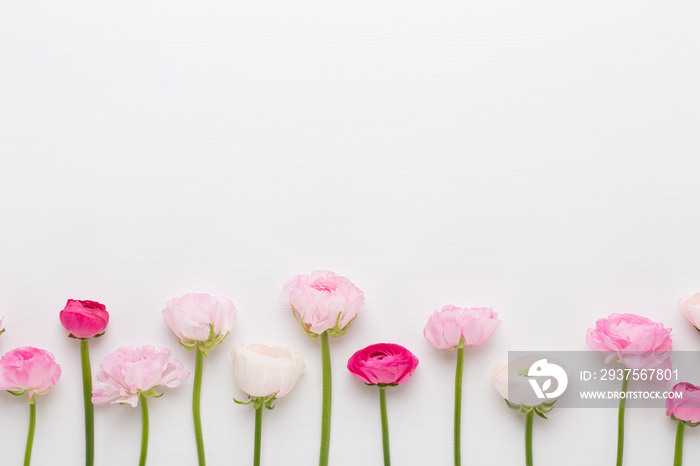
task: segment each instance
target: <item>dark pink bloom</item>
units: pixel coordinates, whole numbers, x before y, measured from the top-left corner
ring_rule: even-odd
[[[109,322],[109,315],[104,305],[94,301],[69,299],[64,309],[60,312],[59,316],[61,323],[65,329],[69,331],[72,336],[82,339],[93,337],[104,332]]]
[[[29,401],[33,402],[34,393],[43,394],[59,380],[61,373],[60,366],[56,363],[53,355],[45,350],[32,347],[20,347],[9,351],[0,358],[0,390],[6,390],[18,395],[26,393]]]
[[[358,351],[352,355],[347,364],[348,370],[358,379],[368,384],[375,384],[389,385],[406,383],[419,363],[419,359],[403,346],[389,343],[378,343],[367,347]]]
[[[630,369],[650,369],[670,364],[669,356],[672,350],[671,329],[643,317],[632,314],[612,314],[607,318],[597,320],[595,328],[587,330],[586,342],[592,349],[604,352],[609,354],[608,359],[616,359]]]
[[[669,397],[666,401],[666,414],[673,418],[693,424],[700,423],[700,387],[684,382],[674,386],[671,392],[680,397]]]

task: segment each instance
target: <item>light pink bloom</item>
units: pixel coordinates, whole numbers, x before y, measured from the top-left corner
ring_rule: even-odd
[[[232,351],[234,377],[237,385],[250,396],[254,398],[258,397],[267,398],[271,397],[280,398],[287,394],[293,387],[305,369],[305,364],[301,356],[298,352],[278,346],[269,346],[262,344],[241,344]]]
[[[684,382],[674,385],[672,392],[675,394],[680,394],[681,398],[667,398],[666,403],[666,414],[674,419],[684,421],[688,423],[695,424],[700,423],[700,387]]]
[[[140,392],[145,396],[161,396],[155,391],[160,387],[174,388],[180,385],[180,381],[188,378],[189,372],[184,371],[182,363],[172,356],[169,349],[157,350],[152,346],[135,347],[131,346],[124,346],[119,348],[104,359],[97,374],[98,383],[93,386],[92,404],[107,402],[126,404],[137,407]]]
[[[33,347],[20,347],[9,351],[0,358],[0,390],[6,390],[18,395],[26,393],[30,403],[34,402],[33,397],[35,393],[42,394],[46,393],[48,389],[57,383],[61,374],[61,369],[50,352]]]
[[[462,346],[473,346],[482,344],[491,336],[501,323],[497,313],[490,308],[461,308],[451,305],[446,305],[439,311],[435,311],[430,317],[424,329],[424,336],[431,345],[439,349],[451,349]]]
[[[59,314],[59,318],[65,329],[69,331],[72,336],[82,339],[94,337],[104,332],[109,322],[109,315],[104,305],[94,301],[69,299],[65,307]]]
[[[236,317],[236,309],[232,301],[224,297],[217,297],[199,293],[190,293],[178,298],[175,298],[168,302],[162,313],[166,324],[180,340],[181,344],[191,351],[199,342],[204,346],[203,350],[210,349],[222,341],[232,330]]]
[[[0,317],[0,334],[4,333],[5,331],[4,327],[3,326],[4,316],[2,317]]]
[[[700,330],[700,292],[691,296],[685,296],[679,300],[679,304],[688,319],[696,328]]]
[[[419,363],[419,359],[403,346],[390,343],[377,343],[355,352],[348,361],[347,368],[356,378],[368,384],[396,385],[407,382]]]
[[[314,337],[328,331],[330,335],[335,337],[343,335],[351,321],[356,317],[359,310],[364,303],[364,293],[346,278],[329,271],[317,270],[308,275],[298,275],[289,280],[284,286],[279,300],[290,303],[296,318],[310,337]]]
[[[632,314],[612,314],[607,318],[597,320],[595,328],[587,330],[586,342],[592,349],[608,353],[607,361],[616,359],[630,369],[652,369],[670,364],[670,354],[672,350],[671,329],[640,316]]]

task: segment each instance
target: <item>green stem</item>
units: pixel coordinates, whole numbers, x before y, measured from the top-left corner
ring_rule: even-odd
[[[24,466],[28,466],[30,465],[32,450],[36,421],[36,397],[33,395],[33,399],[30,403],[30,413],[29,426],[26,445],[24,461]]]
[[[682,466],[683,452],[683,442],[685,425],[680,419],[678,422],[676,435],[675,450],[674,461],[673,466]]]
[[[534,413],[534,408],[527,412],[526,417],[525,442],[525,446],[526,466],[533,466],[532,436],[533,429]]]
[[[322,355],[323,384],[321,444],[320,449],[319,466],[327,466],[329,459],[329,450],[330,438],[331,418],[332,384],[329,339],[328,332],[326,331],[320,334]]]
[[[381,415],[383,447],[384,461],[384,466],[390,466],[390,457],[389,434],[388,420],[386,400],[386,387],[379,386],[380,406]]]
[[[261,450],[261,427],[264,404],[260,404],[260,406],[255,409],[255,434],[254,457],[254,466],[260,466]]]
[[[139,464],[139,466],[145,466],[146,462],[148,445],[149,431],[149,416],[148,411],[147,398],[141,393],[139,393],[139,401],[141,405],[142,421],[142,427],[141,450]]]
[[[85,429],[85,443],[86,447],[85,454],[85,462],[86,466],[94,466],[94,407],[91,400],[92,394],[92,381],[89,350],[89,339],[81,339],[80,344],[83,384],[84,409]]]
[[[454,415],[454,462],[455,466],[461,466],[461,416],[462,382],[464,359],[464,347],[457,347],[457,360],[455,380],[455,392]]]
[[[204,447],[202,431],[200,411],[201,385],[202,379],[203,359],[204,355],[201,349],[197,345],[196,350],[196,357],[194,383],[192,407],[195,433],[198,457],[198,462],[199,466],[205,466],[206,464]]]
[[[629,372],[625,371],[621,389],[622,395],[619,403],[618,420],[618,432],[617,455],[617,459],[616,466],[623,466],[624,435],[624,418],[626,399],[626,394],[629,381],[628,376]]]

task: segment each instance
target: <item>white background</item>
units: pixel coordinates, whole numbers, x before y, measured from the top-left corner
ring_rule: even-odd
[[[315,465],[320,431],[320,345],[301,330],[277,295],[287,278],[321,267],[351,278],[366,294],[366,305],[344,338],[332,340],[334,397],[331,463],[336,466],[381,465],[378,394],[350,376],[344,365],[353,351],[379,341],[401,343],[422,361],[410,382],[388,393],[393,458],[396,465],[451,465],[454,355],[431,348],[421,333],[429,313],[445,304],[494,307],[504,321],[489,342],[467,352],[463,412],[464,465],[523,465],[524,417],[508,409],[491,386],[489,370],[511,350],[584,350],[586,329],[611,312],[634,312],[673,327],[674,348],[700,351],[700,337],[676,307],[679,296],[700,291],[699,202],[700,6],[697,2],[423,1],[52,1],[10,2],[0,2],[0,308],[8,331],[0,337],[0,351],[29,344],[52,350],[63,369],[62,380],[39,401],[33,465],[81,465],[83,434],[78,342],[67,338],[57,316],[68,297],[105,302],[112,317],[106,335],[92,343],[93,367],[122,344],[169,346],[191,371],[195,356],[180,347],[159,314],[170,298],[194,291],[231,297],[240,311],[236,329],[205,361],[202,417],[210,466],[252,463],[253,408],[236,404],[229,352],[239,342],[281,344],[301,351],[309,367],[296,388],[264,417],[264,465]],[[614,463],[617,410],[554,409],[548,421],[535,419],[535,460],[539,466]],[[151,402],[150,466],[196,464],[190,409],[191,380]],[[101,405],[96,408],[97,465],[136,464],[140,440],[140,412],[127,406]],[[626,465],[655,465],[671,463],[675,428],[662,410],[640,409],[627,412]],[[29,410],[23,400],[0,393],[2,464],[21,464]],[[700,431],[688,429],[685,449],[688,462],[700,459]]]

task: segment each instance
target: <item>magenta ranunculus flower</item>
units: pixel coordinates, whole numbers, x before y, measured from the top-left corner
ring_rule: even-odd
[[[157,397],[161,395],[157,390],[161,387],[173,388],[179,386],[181,381],[188,378],[189,372],[185,371],[181,362],[172,356],[169,349],[157,350],[151,345],[141,347],[125,346],[119,348],[104,359],[96,376],[98,381],[93,388],[92,404],[108,402],[126,404],[136,407],[139,400],[139,395]]]
[[[497,313],[490,308],[461,308],[451,305],[446,305],[439,311],[435,311],[430,317],[424,329],[424,336],[431,345],[439,349],[451,349],[461,346],[474,346],[482,344],[491,336],[501,323]]]
[[[284,286],[279,300],[290,303],[295,317],[310,337],[316,337],[326,331],[333,337],[342,336],[364,303],[364,293],[346,278],[329,271],[317,270],[308,275],[298,275],[289,280]]]
[[[700,292],[691,296],[685,296],[679,300],[679,304],[684,313],[690,322],[700,331]]]
[[[89,354],[89,344],[90,338],[102,336],[109,322],[109,315],[104,305],[98,302],[86,300],[77,300],[69,299],[65,307],[60,313],[59,318],[64,328],[70,332],[68,337],[79,339],[80,345],[82,368],[86,443],[86,464],[93,464],[94,460],[94,409],[89,399],[92,388],[91,370]]]
[[[640,316],[632,314],[612,314],[607,318],[597,320],[595,328],[587,330],[586,342],[592,349],[608,353],[608,360],[616,359],[630,369],[651,369],[670,364],[669,356],[672,350],[671,329]]]
[[[228,298],[212,296],[202,293],[190,293],[169,301],[162,313],[165,323],[179,339],[181,344],[190,351],[198,344],[205,354],[210,349],[223,341],[233,328],[237,311],[232,301]]]
[[[377,343],[355,352],[348,361],[348,370],[358,379],[369,385],[376,385],[379,390],[381,420],[382,424],[382,438],[385,466],[390,465],[390,456],[388,422],[386,395],[386,387],[404,383],[408,381],[419,362],[418,358],[403,346],[390,343]]]
[[[71,336],[81,339],[90,338],[101,335],[105,330],[109,321],[109,315],[104,305],[98,302],[86,300],[79,300],[69,299],[66,305],[59,315],[59,318],[64,328],[70,332]]]
[[[696,425],[700,424],[700,387],[691,384],[686,382],[682,382],[675,385],[671,391],[675,395],[672,397],[668,397],[666,401],[666,414],[673,419],[682,421],[689,425]]]
[[[377,343],[355,352],[348,361],[348,370],[358,379],[368,384],[377,385],[394,385],[404,383],[408,381],[419,362],[418,358],[405,347],[390,343]]]
[[[34,404],[34,394],[44,394],[54,385],[58,382],[61,374],[61,369],[50,352],[33,347],[20,347],[9,351],[0,358],[0,390],[6,390],[17,396],[26,394],[29,402]]]

